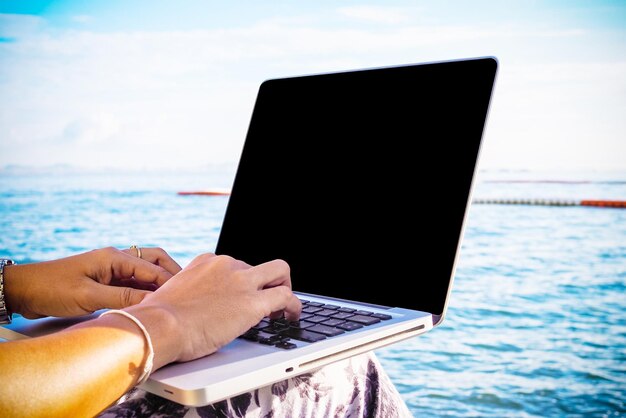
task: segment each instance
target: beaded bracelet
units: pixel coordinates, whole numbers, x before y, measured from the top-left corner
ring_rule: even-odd
[[[149,352],[148,356],[146,359],[143,371],[141,375],[138,380],[137,385],[144,383],[149,377],[152,371],[153,366],[154,354],[154,350],[150,336],[147,330],[143,324],[134,316],[125,311],[113,309],[103,312],[99,317],[109,314],[118,314],[126,317],[131,320],[140,328],[143,333],[148,346]]]

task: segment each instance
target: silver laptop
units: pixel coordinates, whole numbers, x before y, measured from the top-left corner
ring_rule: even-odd
[[[212,355],[189,362],[172,364],[157,370],[141,388],[184,405],[201,406],[319,368],[323,365],[426,333],[441,324],[445,314],[457,262],[487,115],[497,72],[497,60],[491,56],[299,76],[267,80],[260,87],[215,252],[232,255],[253,265],[280,257],[290,263],[293,287],[304,304],[300,322],[264,321]],[[10,339],[25,335],[39,335],[68,326],[76,320],[50,318],[32,321],[19,318],[0,335]]]

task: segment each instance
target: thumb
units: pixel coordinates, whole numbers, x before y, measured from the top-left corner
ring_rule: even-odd
[[[92,296],[88,302],[91,306],[93,312],[100,309],[119,309],[135,305],[141,302],[146,296],[152,292],[145,290],[141,290],[123,286],[111,286],[93,282],[96,285],[92,294]]]

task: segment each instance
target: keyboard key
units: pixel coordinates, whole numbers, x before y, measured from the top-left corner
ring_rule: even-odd
[[[317,315],[307,318],[307,321],[310,322],[317,323],[322,322],[328,320],[328,317],[324,316],[318,316]]]
[[[365,325],[369,325],[374,324],[380,322],[380,319],[369,316],[359,315],[355,315],[349,318],[348,317],[348,321],[355,322]]]
[[[257,342],[259,339],[257,330],[251,329],[249,330],[240,336],[240,338],[250,341],[252,341]]]
[[[315,325],[315,323],[307,321],[292,321],[294,322],[290,323],[291,327],[296,328],[305,329]]]
[[[355,315],[359,315],[368,316],[372,315],[372,312],[368,311],[360,310],[358,310],[354,312]]]
[[[284,349],[292,349],[297,347],[297,345],[288,341],[285,341],[275,344],[276,347]]]
[[[273,334],[262,331],[258,331],[257,334],[257,336],[259,340],[268,338],[276,337],[277,334]]]
[[[269,326],[261,329],[262,330],[267,332],[271,332],[270,330],[276,331],[272,333],[276,333],[289,327],[290,325],[289,321],[275,320],[277,321],[270,321],[270,322]]]
[[[311,331],[316,332],[323,334],[327,336],[335,336],[344,333],[344,331],[343,330],[327,326],[325,325],[317,324],[312,327],[308,328],[307,331]]]
[[[337,319],[346,319],[354,315],[353,313],[345,312],[341,312],[339,311],[330,317]]]
[[[280,335],[274,335],[270,337],[265,339],[260,339],[259,342],[263,344],[275,345],[276,344],[285,341],[286,341],[290,338]]]
[[[308,342],[313,342],[320,341],[326,339],[325,335],[313,332],[308,331],[308,329],[289,328],[281,333],[284,336],[298,340]]]
[[[351,331],[356,329],[363,328],[363,325],[353,322],[351,322],[347,321],[343,323],[336,326],[339,328],[347,331]]]
[[[392,318],[393,317],[387,314],[378,313],[374,313],[370,316],[383,320],[388,320]]]
[[[328,316],[336,315],[337,313],[337,311],[336,310],[328,309],[324,309],[324,310],[316,312],[315,311],[315,315]]]
[[[321,307],[315,306],[311,304],[308,305],[302,308],[302,312],[306,313],[310,313],[312,314],[323,310],[323,308]]]
[[[269,326],[269,321],[264,319],[263,319],[256,325],[251,328],[254,329],[258,329],[256,330]]]
[[[269,319],[270,323],[275,323],[284,324],[288,325],[290,321],[288,321],[283,315],[282,317],[275,319]]]
[[[321,322],[321,324],[334,327],[344,322],[346,322],[342,319],[329,318],[327,321]]]

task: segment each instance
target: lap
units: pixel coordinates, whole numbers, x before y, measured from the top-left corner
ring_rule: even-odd
[[[287,416],[310,417],[320,416],[329,417],[412,417],[406,405],[373,352],[371,352],[331,364],[317,370],[270,385],[204,407],[187,407],[149,393],[137,388],[128,393],[118,404],[104,411],[99,418],[126,417],[182,417],[187,418],[204,417],[262,417]]]

